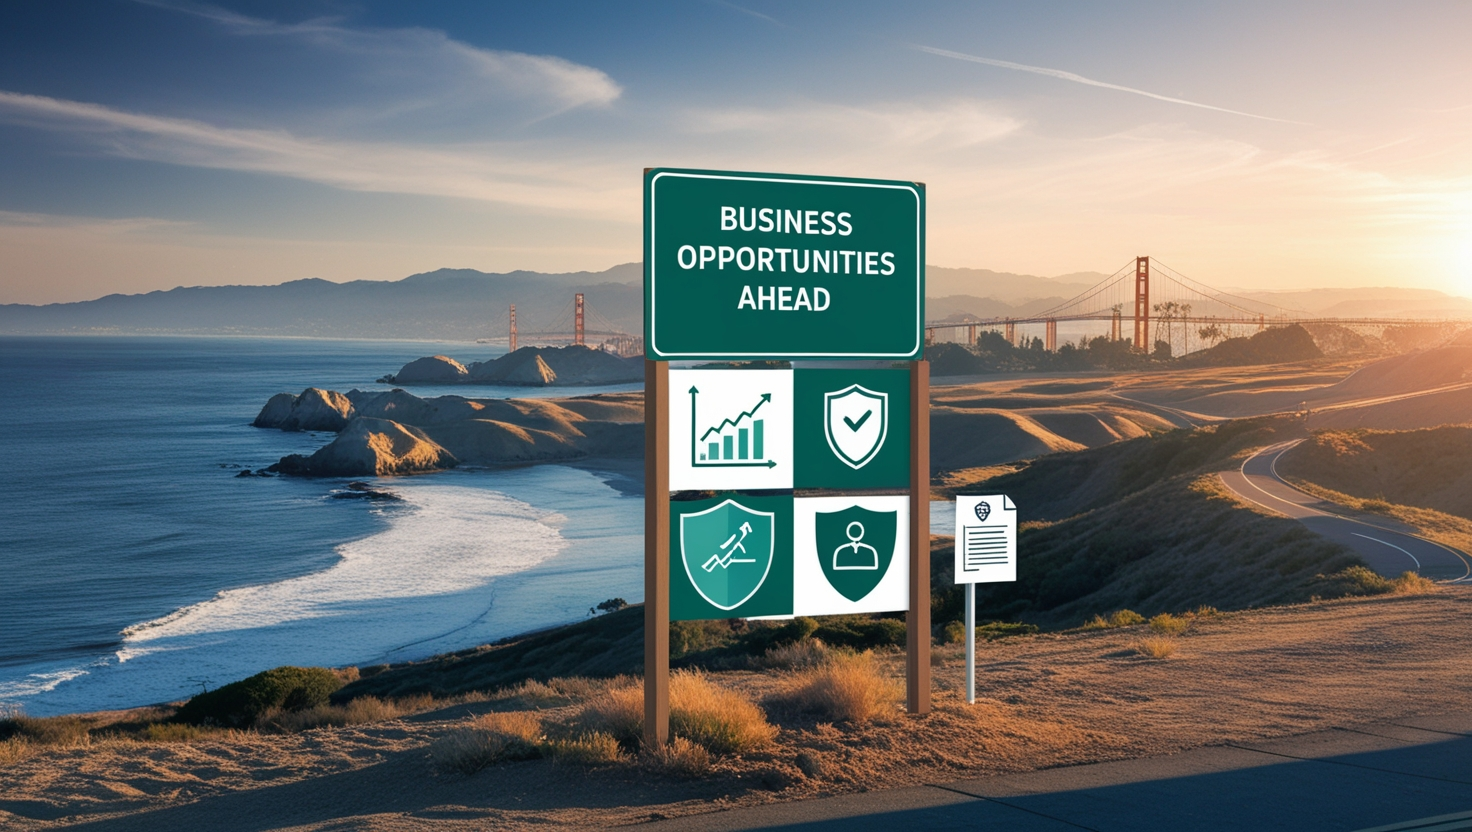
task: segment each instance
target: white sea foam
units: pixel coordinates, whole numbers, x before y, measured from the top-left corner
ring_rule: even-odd
[[[495,577],[526,569],[556,554],[564,544],[556,530],[543,519],[563,519],[494,491],[438,484],[403,490],[406,505],[390,506],[391,522],[386,531],[338,547],[341,559],[328,570],[279,582],[224,591],[211,599],[128,629],[124,634],[129,657],[141,654],[139,648],[156,641],[270,627],[312,619],[351,616],[383,601],[450,594],[484,585]]]
[[[220,592],[212,598],[126,629],[122,644],[101,661],[83,667],[42,666],[23,677],[0,682],[0,701],[17,701],[36,714],[128,707],[177,699],[283,664],[336,666],[413,659],[579,618],[594,602],[616,595],[636,601],[642,573],[641,500],[624,497],[587,472],[553,465],[507,471],[451,473],[396,482],[392,487],[405,501],[380,507],[386,529],[337,547],[338,561],[318,573]]]
[[[19,679],[8,681],[0,681],[0,704],[16,703],[26,698],[49,692],[64,682],[86,675],[88,670],[79,666],[50,672],[33,673]]]

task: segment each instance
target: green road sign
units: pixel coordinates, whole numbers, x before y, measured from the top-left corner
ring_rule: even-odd
[[[905,370],[879,369],[851,370],[803,369],[794,371],[794,486],[800,488],[854,489],[859,488],[906,488],[909,484],[910,454],[909,373]]]
[[[916,359],[923,353],[924,293],[924,189],[913,182],[669,169],[652,169],[645,175],[645,353],[652,359],[783,359],[838,358]]]
[[[815,540],[821,568],[832,587],[850,601],[858,602],[873,591],[887,573],[893,557],[898,524],[897,512],[881,512],[856,506],[833,512],[817,512],[815,516]]]
[[[671,503],[671,620],[691,620],[791,614],[793,601],[792,528],[792,497],[754,497],[731,493],[707,500]]]

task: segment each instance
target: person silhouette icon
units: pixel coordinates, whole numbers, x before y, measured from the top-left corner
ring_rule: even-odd
[[[862,542],[865,532],[864,526],[858,520],[848,523],[846,534],[849,542],[838,546],[833,553],[833,570],[838,571],[874,571],[879,569],[879,558],[877,550],[872,546]]]

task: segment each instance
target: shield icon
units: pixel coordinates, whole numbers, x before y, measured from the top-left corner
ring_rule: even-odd
[[[751,510],[729,498],[709,509],[680,516],[680,548],[685,571],[697,592],[709,603],[723,610],[731,610],[747,602],[764,583],[772,564],[775,548],[775,513]]]
[[[888,395],[855,384],[841,390],[826,393],[824,404],[825,417],[824,424],[827,441],[832,452],[849,467],[858,470],[875,458],[883,446],[887,434],[888,420]]]
[[[823,572],[834,589],[850,601],[857,602],[873,591],[887,573],[893,559],[898,523],[897,511],[881,512],[855,506],[835,512],[817,512],[815,516],[816,549]]]

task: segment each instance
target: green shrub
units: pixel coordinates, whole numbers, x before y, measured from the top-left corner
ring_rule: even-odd
[[[1145,623],[1146,619],[1141,615],[1131,610],[1126,609],[1113,612],[1107,618],[1101,615],[1097,615],[1091,620],[1083,625],[1082,630],[1110,629],[1133,626]]]
[[[1039,632],[1039,627],[1032,624],[1014,622],[993,621],[975,627],[977,641],[993,641],[1009,637],[1033,634]],[[965,624],[960,621],[951,621],[942,629],[942,639],[945,644],[963,644],[965,637]]]
[[[262,672],[251,677],[193,697],[176,714],[176,721],[199,725],[216,725],[241,728],[254,725],[258,719],[269,712],[296,711],[308,710],[328,703],[330,695],[344,685],[338,675],[328,669],[285,666]]]
[[[1153,632],[1166,636],[1175,636],[1185,632],[1189,627],[1191,622],[1189,618],[1178,616],[1174,616],[1168,613],[1161,613],[1149,619],[1149,627]]]

